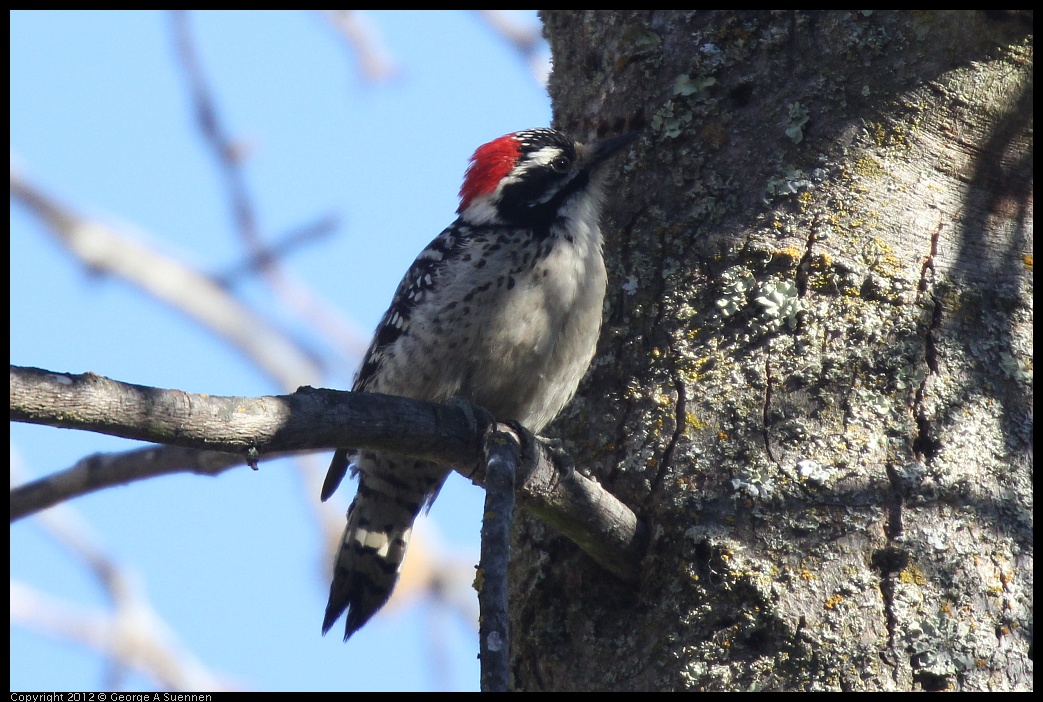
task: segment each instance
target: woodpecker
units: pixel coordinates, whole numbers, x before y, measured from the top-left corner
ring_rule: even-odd
[[[488,410],[500,420],[514,420],[537,434],[572,398],[593,357],[600,329],[606,281],[599,216],[607,178],[606,161],[636,136],[631,133],[591,145],[581,144],[554,130],[543,128],[510,133],[478,148],[472,156],[459,195],[458,218],[422,251],[402,280],[377,329],[353,385],[353,391],[381,393],[437,402],[461,397]],[[396,583],[415,519],[421,509],[430,507],[449,472],[445,467],[388,453],[340,449],[335,453],[322,489],[323,502],[334,493],[349,468],[360,480],[338,551],[322,631],[324,635],[346,610],[345,642],[386,603]]]

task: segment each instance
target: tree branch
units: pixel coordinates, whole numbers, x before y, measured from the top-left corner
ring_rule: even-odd
[[[10,370],[10,420],[91,431],[180,447],[237,454],[245,460],[281,452],[326,449],[341,446],[390,451],[451,466],[464,476],[484,486],[483,438],[492,427],[518,432],[517,426],[500,425],[484,410],[459,403],[443,405],[397,397],[302,387],[290,395],[250,398],[203,395],[123,383],[90,373],[73,375],[11,365]],[[519,504],[571,539],[607,569],[627,581],[636,581],[647,538],[644,526],[628,508],[594,482],[575,471],[561,469],[567,462],[543,441],[523,435],[536,448],[521,467],[517,480]],[[85,485],[82,490],[65,490],[64,497],[97,489],[106,479],[117,484],[175,470],[168,465],[154,471],[93,470],[89,480],[65,475],[61,481],[67,486]],[[30,498],[44,490],[34,482],[11,491],[12,520],[42,507],[30,505]]]
[[[372,24],[365,19],[358,11],[348,10],[322,10],[322,15],[335,31],[343,37],[346,46],[352,53],[358,65],[359,72],[364,79],[373,83],[389,81],[399,76],[401,71],[385,47],[382,39]]]
[[[101,608],[85,608],[44,593],[31,585],[11,578],[10,621],[39,634],[53,637],[64,643],[72,642],[94,650],[105,660],[109,678],[133,671],[151,678],[160,687],[173,690],[231,690],[231,679],[210,669],[176,637],[170,625],[155,608],[134,572],[112,556],[72,508],[66,506],[40,515],[39,524],[45,533],[88,572],[109,601]],[[20,472],[17,465],[12,465],[13,478]],[[120,686],[109,680],[109,687]]]
[[[151,248],[140,241],[100,222],[81,216],[12,169],[10,176],[11,199],[20,203],[52,233],[66,250],[92,272],[115,276],[140,290],[147,296],[164,303],[217,334],[283,387],[294,387],[321,374],[316,362],[270,323],[203,274],[186,264]]]
[[[509,692],[509,668],[510,634],[508,611],[508,569],[510,557],[510,533],[515,500],[515,482],[521,448],[518,436],[505,432],[496,432],[487,437],[484,450],[487,472],[485,511],[483,517],[478,595],[480,614],[479,638],[481,667],[481,690],[485,692]]]
[[[130,451],[92,454],[78,461],[71,467],[17,487],[11,491],[11,522],[72,498],[103,489],[165,474],[187,472],[203,475],[215,476],[229,469],[243,465],[243,458],[234,454],[166,446],[152,446]]]
[[[240,140],[235,140],[225,127],[216,96],[211,88],[190,27],[188,11],[176,10],[171,13],[172,32],[178,64],[185,78],[188,94],[203,144],[213,157],[223,184],[232,218],[239,238],[248,251],[248,262],[270,288],[277,299],[287,305],[297,319],[305,321],[334,340],[333,348],[365,350],[368,340],[359,338],[343,319],[307,287],[294,279],[280,263],[290,243],[299,244],[307,238],[297,237],[284,240],[283,246],[268,244],[262,234],[257,207],[251,195],[245,165],[250,149]],[[329,233],[337,223],[327,217],[323,226],[305,228],[313,233]],[[227,282],[228,276],[222,276],[217,282]]]

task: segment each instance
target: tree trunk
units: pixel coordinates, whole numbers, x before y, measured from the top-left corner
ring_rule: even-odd
[[[555,64],[550,86],[558,126],[582,140],[647,124],[613,189],[604,224],[610,280],[599,353],[577,399],[554,427],[579,466],[639,513],[653,535],[637,587],[620,583],[540,522],[519,514],[515,535],[511,604],[514,685],[524,690],[1006,690],[1031,688],[1032,17],[1019,12],[644,12],[564,11],[543,14]]]

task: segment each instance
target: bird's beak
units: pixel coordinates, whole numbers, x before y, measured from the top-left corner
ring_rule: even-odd
[[[586,167],[591,170],[603,163],[613,155],[636,139],[640,132],[634,131],[593,144],[589,147],[589,152],[586,159]]]

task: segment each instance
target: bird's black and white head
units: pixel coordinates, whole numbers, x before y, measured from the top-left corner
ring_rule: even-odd
[[[541,128],[517,132],[503,136],[478,148],[473,155],[460,192],[460,204],[458,212],[463,222],[473,225],[512,225],[546,227],[575,207],[584,205],[587,200],[597,201],[600,197],[599,169],[609,157],[631,141],[635,135],[629,134],[586,146],[553,129]]]

